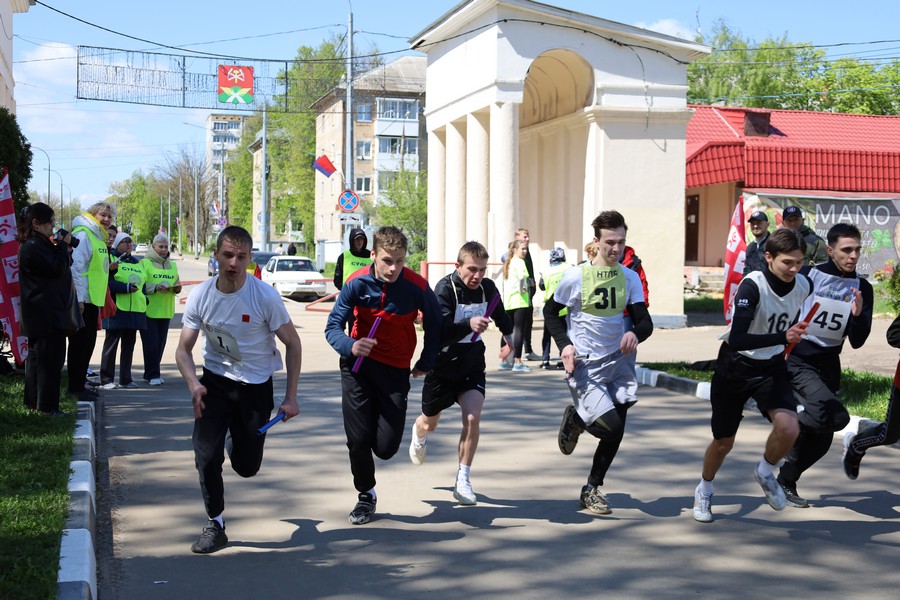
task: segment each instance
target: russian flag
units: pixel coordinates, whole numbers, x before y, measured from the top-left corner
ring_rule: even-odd
[[[327,177],[330,177],[336,170],[336,169],[327,156],[323,154],[315,160],[313,164],[314,168],[320,172]]]

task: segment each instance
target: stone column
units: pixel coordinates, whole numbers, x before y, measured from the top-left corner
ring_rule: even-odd
[[[490,108],[490,195],[490,209],[493,226],[490,236],[488,249],[493,259],[499,260],[500,256],[506,251],[508,243],[513,239],[519,216],[518,207],[518,103],[493,103]]]
[[[465,121],[458,121],[446,125],[446,182],[445,229],[444,252],[442,260],[447,261],[454,260],[460,247],[464,241],[466,221],[466,154]]]
[[[466,223],[465,241],[473,240],[488,245],[488,224],[490,148],[489,144],[488,125],[489,116],[485,113],[470,113],[467,117],[467,137],[466,141],[467,153],[466,175],[467,179],[466,190],[467,190]]]
[[[427,194],[428,200],[427,215],[428,223],[427,256],[429,261],[444,261],[445,231],[446,166],[446,156],[445,133],[443,129],[428,132],[428,189]],[[434,285],[439,278],[435,276],[443,271],[440,269],[429,270],[429,278]]]

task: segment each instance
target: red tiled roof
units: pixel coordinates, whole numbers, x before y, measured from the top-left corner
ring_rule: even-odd
[[[886,192],[900,192],[900,117],[702,106],[690,106],[695,112],[687,127],[687,143],[686,188],[725,182],[743,182],[744,187],[764,187],[793,189]],[[769,136],[748,136],[744,134],[744,117],[747,112],[764,112],[770,115]]]

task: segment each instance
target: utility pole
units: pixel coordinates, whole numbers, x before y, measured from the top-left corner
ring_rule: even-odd
[[[261,222],[261,251],[268,251],[268,230],[269,226],[268,203],[268,182],[267,139],[267,101],[263,107],[263,116],[262,139],[261,151],[262,155],[261,162],[261,201],[262,205],[260,218]]]
[[[182,236],[183,224],[183,207],[182,184],[182,179],[180,176],[179,181],[179,204],[178,219],[178,246],[179,254],[183,256],[183,240]]]
[[[169,237],[171,245],[171,189],[168,190],[167,209],[167,225],[166,234],[168,238]]]
[[[219,173],[219,202],[222,216],[226,216],[225,196],[224,177],[225,151],[225,143],[223,139],[220,143],[221,147]]]
[[[194,180],[195,185],[194,198],[194,232],[195,254],[195,258],[199,260],[200,254],[199,231],[199,178],[200,170],[199,165]]]
[[[159,197],[159,224],[158,233],[162,232],[163,228],[163,199],[161,194]]]
[[[354,140],[353,87],[353,15],[352,10],[348,17],[348,23],[346,69],[347,82],[345,103],[346,107],[345,126],[345,145],[344,162],[345,184],[347,189],[354,190],[355,186],[354,171],[354,162],[355,150],[353,146]],[[344,230],[348,227],[345,223]]]

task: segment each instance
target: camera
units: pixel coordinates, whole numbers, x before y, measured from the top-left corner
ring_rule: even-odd
[[[62,228],[60,228],[55,234],[54,238],[57,242],[62,239],[69,235],[69,232]],[[80,242],[74,235],[69,243],[70,247],[74,248],[78,246]]]

